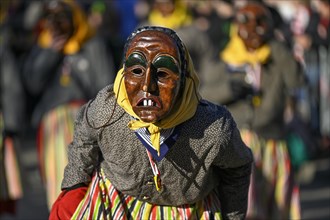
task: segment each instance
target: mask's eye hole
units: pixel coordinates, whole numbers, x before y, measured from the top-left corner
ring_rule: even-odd
[[[263,27],[259,26],[257,26],[256,29],[256,33],[260,35],[264,35],[265,33],[265,29]]]
[[[164,71],[158,71],[157,74],[158,78],[166,78],[168,75],[168,73]]]
[[[136,68],[132,70],[132,73],[136,75],[142,75],[142,71],[143,72],[141,68]]]
[[[239,23],[244,24],[248,23],[248,16],[245,14],[240,13],[240,15],[239,13],[236,17],[236,21]]]

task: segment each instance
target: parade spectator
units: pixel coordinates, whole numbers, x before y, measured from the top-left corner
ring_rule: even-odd
[[[309,85],[308,89],[309,93],[310,107],[310,126],[314,135],[320,140],[319,152],[321,153],[330,149],[330,121],[329,117],[330,111],[330,73],[329,69],[330,47],[330,0],[317,0],[312,2],[311,3],[311,9],[309,22],[304,32],[304,36],[310,41],[308,49],[306,47],[304,56],[306,64],[306,74],[308,79]]]

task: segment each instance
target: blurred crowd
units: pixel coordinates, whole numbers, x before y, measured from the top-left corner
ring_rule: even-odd
[[[0,98],[0,139],[1,143],[0,162],[0,212],[15,213],[15,201],[23,196],[19,157],[25,139],[31,137],[36,140],[40,171],[47,192],[48,206],[50,207],[60,191],[60,185],[66,160],[66,147],[72,139],[73,121],[79,107],[94,97],[101,88],[113,82],[116,72],[122,67],[122,54],[127,36],[137,27],[144,25],[159,25],[174,29],[185,43],[190,52],[201,81],[201,92],[204,98],[216,103],[226,105],[233,114],[242,133],[243,138],[254,151],[256,167],[264,166],[262,174],[256,171],[254,175],[275,175],[266,180],[273,183],[280,180],[274,178],[281,168],[281,163],[267,163],[261,158],[272,158],[277,161],[287,160],[279,157],[287,151],[292,169],[283,166],[280,175],[286,172],[288,180],[306,162],[330,152],[330,0],[262,0],[256,1],[238,0],[72,0],[0,0],[0,7]],[[297,190],[293,182],[290,192],[283,190],[285,182],[274,184],[273,189],[283,196],[288,194],[292,201]],[[249,207],[249,217],[262,219],[270,213],[259,213],[258,207]],[[277,209],[294,203],[287,198],[277,198]],[[248,2],[256,2],[267,10],[245,7]],[[263,152],[261,145],[274,145],[276,149],[268,150],[277,154]],[[283,215],[298,216],[297,210],[280,210]],[[263,201],[251,202],[257,195],[250,195],[251,204],[258,206]],[[258,193],[256,189],[251,189],[251,194]]]

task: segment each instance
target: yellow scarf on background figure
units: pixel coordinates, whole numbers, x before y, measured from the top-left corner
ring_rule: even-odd
[[[187,8],[181,3],[177,2],[175,6],[175,9],[172,14],[165,17],[164,17],[160,11],[156,10],[152,10],[148,18],[148,22],[149,21],[151,25],[161,26],[166,27],[171,29],[175,29],[188,25],[192,23],[192,18],[189,14]]]
[[[143,127],[146,127],[150,133],[150,138],[154,149],[160,154],[160,130],[165,129],[172,128],[180,124],[194,116],[200,99],[200,96],[198,92],[199,82],[198,76],[194,70],[189,54],[187,54],[189,61],[189,67],[188,71],[190,76],[185,78],[185,86],[181,98],[173,108],[171,115],[160,121],[155,123],[147,123],[140,120],[133,110],[128,98],[124,82],[124,68],[121,68],[118,72],[114,84],[114,91],[117,99],[117,103],[130,115],[139,120],[133,120],[129,122],[128,127],[133,130],[136,130]]]
[[[81,48],[84,42],[85,42],[93,36],[95,32],[89,25],[86,17],[83,11],[71,0],[65,0],[62,2],[65,2],[72,9],[74,28],[74,34],[73,34],[65,45],[63,49],[63,53],[67,55],[74,54],[78,52]],[[47,28],[40,33],[38,40],[38,42],[39,46],[43,48],[49,48],[51,44],[52,40],[52,37],[50,32]]]
[[[220,59],[229,64],[236,66],[240,66],[245,64],[249,64],[253,66],[266,63],[271,53],[270,47],[266,44],[259,48],[253,52],[249,52],[246,48],[242,39],[238,36],[237,29],[236,27],[232,27],[231,33],[231,37],[229,42],[225,49],[220,53]]]

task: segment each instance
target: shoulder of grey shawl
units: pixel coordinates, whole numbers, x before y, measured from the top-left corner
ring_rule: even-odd
[[[113,85],[109,85],[99,91],[95,98],[91,100],[88,104],[86,108],[86,117],[90,125],[95,128],[101,127],[111,123],[112,120],[114,120],[124,113],[121,107],[116,103],[116,99],[115,95],[113,91]]]

